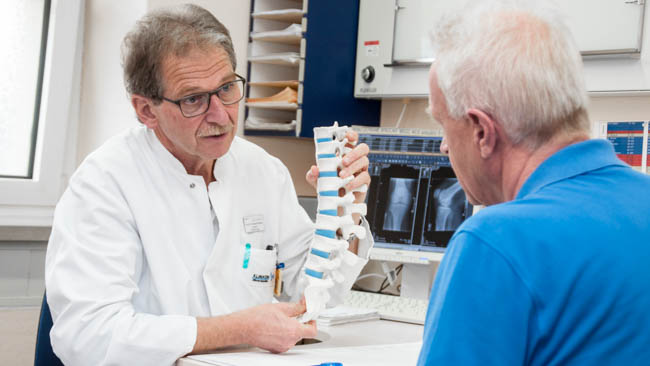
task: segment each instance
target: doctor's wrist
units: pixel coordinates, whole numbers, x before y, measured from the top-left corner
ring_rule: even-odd
[[[197,318],[197,335],[195,344],[192,353],[197,353],[240,344],[246,343],[246,337],[241,322],[238,318],[237,313],[213,317]]]

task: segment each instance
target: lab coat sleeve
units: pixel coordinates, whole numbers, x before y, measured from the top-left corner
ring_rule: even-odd
[[[116,181],[96,165],[87,164],[74,175],[69,187],[57,206],[46,258],[46,291],[54,323],[50,334],[54,352],[67,365],[171,365],[179,358],[191,351],[195,343],[197,326],[195,317],[181,315],[160,315],[139,313],[134,310],[131,299],[139,290],[137,285],[142,266],[146,265],[135,221]]]
[[[283,175],[281,188],[281,204],[279,208],[281,217],[286,219],[280,221],[280,230],[279,261],[285,265],[283,272],[284,288],[283,293],[278,299],[286,301],[299,301],[302,296],[307,282],[304,277],[302,270],[307,258],[316,227],[298,201],[296,192],[289,173],[286,167],[280,163],[279,168]],[[356,258],[355,264],[351,265],[343,263],[340,268],[340,272],[345,276],[345,281],[334,286],[330,291],[331,300],[328,302],[328,306],[334,306],[342,302],[368,260],[370,250],[374,244],[367,221],[364,219],[362,224],[366,229],[367,234],[365,239],[359,241],[358,256],[350,252],[345,253]]]

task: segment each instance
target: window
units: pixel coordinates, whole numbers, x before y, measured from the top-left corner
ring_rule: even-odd
[[[33,174],[33,161],[35,149],[35,138],[38,127],[43,70],[46,46],[50,4],[50,0],[17,1],[0,1],[0,25],[3,36],[0,40],[0,49],[4,50],[5,57],[0,58],[0,83],[3,87],[0,91],[0,176],[5,177],[32,178]]]
[[[23,226],[46,226],[51,224],[53,209],[64,187],[64,167],[69,164],[66,160],[66,146],[75,143],[76,136],[71,136],[69,129],[78,108],[79,88],[78,84],[81,56],[83,13],[83,0],[2,0],[0,4],[0,44],[3,50],[3,56],[0,60],[0,143],[0,225]]]

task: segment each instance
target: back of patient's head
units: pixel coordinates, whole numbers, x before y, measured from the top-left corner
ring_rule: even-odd
[[[168,56],[183,57],[195,49],[206,51],[218,46],[227,53],[234,71],[236,67],[236,59],[231,38],[228,29],[208,11],[196,5],[186,4],[173,7],[156,10],[149,13],[137,22],[134,28],[125,36],[122,46],[122,61],[124,72],[124,80],[127,91],[131,94],[138,94],[159,101],[164,91],[162,72],[162,64]]]
[[[445,98],[451,118],[461,119],[469,108],[477,108],[489,114],[503,126],[513,144],[520,144],[532,148],[536,148],[558,134],[588,133],[589,124],[586,108],[588,99],[584,84],[581,55],[573,38],[562,17],[550,1],[510,0],[484,0],[468,2],[460,11],[451,11],[439,18],[431,35],[436,59],[435,68],[439,86]]]

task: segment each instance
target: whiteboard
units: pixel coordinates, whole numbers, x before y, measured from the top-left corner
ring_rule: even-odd
[[[644,1],[628,0],[564,0],[555,2],[564,14],[568,25],[575,38],[581,52],[585,55],[598,55],[628,53],[639,53],[641,49],[644,9]],[[398,62],[430,59],[434,57],[428,37],[434,15],[456,5],[454,0],[396,0],[395,24],[392,62]]]

